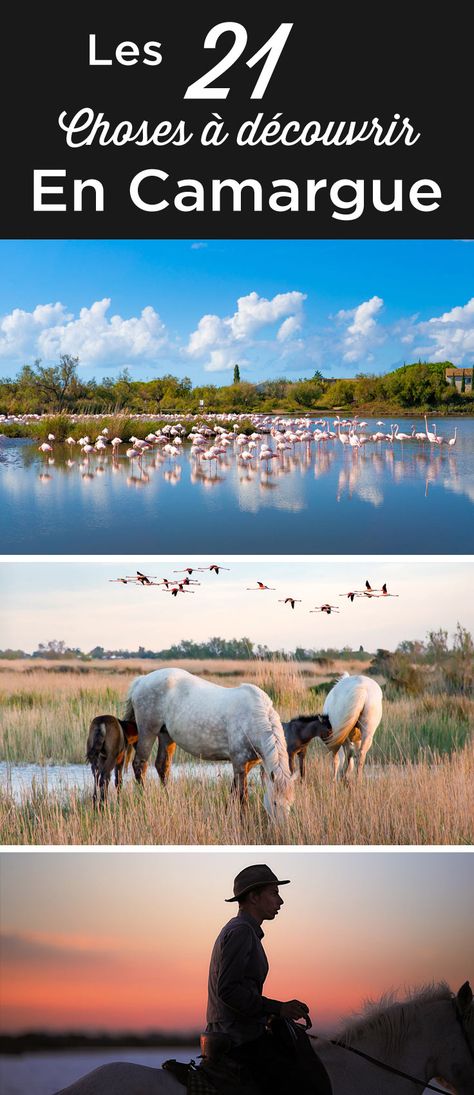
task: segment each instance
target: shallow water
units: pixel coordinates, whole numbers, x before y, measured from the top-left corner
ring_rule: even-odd
[[[0,440],[0,507],[3,516],[0,549],[4,553],[125,553],[140,550],[146,553],[185,552],[192,538],[193,551],[216,556],[222,553],[458,553],[471,551],[474,538],[474,419],[443,420],[439,432],[448,439],[458,427],[456,447],[407,442],[372,444],[350,451],[335,440],[323,444],[301,443],[266,465],[258,460],[248,467],[239,463],[233,448],[217,461],[202,463],[185,444],[181,456],[171,459],[156,451],[146,453],[141,462],[121,456],[114,460],[109,452],[83,460],[57,445],[53,456],[43,457],[35,443],[9,439]],[[375,421],[368,420],[367,433],[377,429]],[[401,429],[410,433],[410,425],[401,423]],[[417,430],[424,429],[424,423],[416,422]]]
[[[37,1053],[27,1053],[17,1056],[0,1056],[0,1089],[3,1095],[51,1095],[59,1089],[70,1084],[88,1072],[101,1065],[114,1061],[125,1061],[157,1068],[161,1067],[164,1060],[174,1057],[179,1060],[187,1061],[198,1056],[199,1050],[197,1046],[189,1047],[170,1047],[155,1049],[118,1048],[112,1049],[89,1049],[81,1051],[69,1051]]]
[[[0,761],[0,789],[12,795],[16,802],[20,802],[34,790],[56,795],[58,793],[75,791],[92,793],[93,785],[91,770],[87,765],[75,764],[42,766],[38,764],[12,764]],[[178,780],[187,777],[202,779],[216,779],[227,776],[232,779],[232,768],[230,763],[183,762],[172,765],[171,774],[173,779]],[[130,768],[124,775],[124,782],[135,782],[133,773]],[[148,778],[155,778],[154,768]],[[110,784],[113,786],[113,776]]]

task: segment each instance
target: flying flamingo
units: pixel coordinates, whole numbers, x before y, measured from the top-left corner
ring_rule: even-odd
[[[318,612],[325,613],[329,615],[333,612],[339,612],[339,606],[333,606],[329,604],[325,604],[310,611],[311,612]]]
[[[200,568],[186,567],[188,568],[184,568],[181,570],[176,570],[172,572],[174,573],[185,573],[189,576],[194,572],[203,572],[204,568]]]
[[[127,583],[131,580],[123,577],[119,577],[115,579],[110,579],[107,581],[111,582],[115,582],[125,584],[129,584]]]
[[[137,570],[136,576],[127,576],[127,580],[128,579],[142,585],[142,586],[155,584],[151,580],[157,576],[148,576]]]
[[[257,587],[247,587],[248,592],[249,591],[259,591],[270,590],[274,591],[274,587],[269,587],[263,583],[259,581],[257,581]]]
[[[178,593],[192,593],[196,592],[188,589],[184,589],[181,583],[171,588],[167,587],[161,591],[171,593],[172,596],[176,597]]]
[[[220,570],[225,570],[229,572],[230,568],[223,567],[222,565],[211,564],[210,566],[203,568],[203,570],[210,570],[208,571],[213,572],[217,575],[219,574]]]
[[[382,596],[387,597],[387,596],[392,597],[397,597],[400,595],[389,594],[387,590],[387,583],[384,583],[381,590]]]
[[[296,599],[291,597],[288,597],[284,599],[279,599],[279,603],[285,603],[283,604],[291,603],[291,607],[294,611],[295,604],[296,602],[301,603],[300,599]]]

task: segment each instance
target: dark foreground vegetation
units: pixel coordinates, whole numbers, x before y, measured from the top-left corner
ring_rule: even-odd
[[[228,385],[193,385],[188,377],[179,379],[170,374],[147,381],[134,380],[127,368],[115,377],[85,381],[78,376],[79,358],[62,354],[58,366],[44,367],[39,361],[23,367],[15,378],[0,380],[0,414],[65,414],[156,415],[174,413],[232,413],[318,413],[344,411],[352,414],[362,411],[365,415],[385,413],[404,413],[474,414],[474,394],[463,378],[459,390],[446,380],[446,369],[452,366],[450,362],[437,363],[419,362],[405,365],[382,376],[361,373],[354,379],[327,379],[317,370],[312,377],[295,380],[280,378],[253,383],[239,379]]]
[[[159,1048],[165,1046],[187,1046],[199,1043],[199,1037],[195,1032],[169,1031],[149,1031],[142,1035],[125,1031],[115,1034],[106,1031],[94,1033],[83,1032],[63,1032],[31,1031],[19,1034],[0,1035],[0,1054],[16,1054],[59,1051],[70,1051],[97,1048],[111,1049],[124,1047],[131,1048]]]

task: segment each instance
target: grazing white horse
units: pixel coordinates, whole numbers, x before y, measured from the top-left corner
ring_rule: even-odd
[[[340,679],[327,695],[323,708],[323,714],[328,716],[331,726],[331,731],[321,736],[324,743],[333,754],[335,780],[350,773],[354,767],[355,758],[358,760],[358,778],[361,777],[366,757],[376,730],[382,718],[382,690],[376,681],[364,675],[351,676],[345,672]]]
[[[265,776],[264,808],[276,823],[283,823],[289,812],[294,792],[282,723],[267,694],[257,686],[246,684],[228,688],[204,680],[182,669],[171,668],[157,670],[132,682],[126,702],[127,719],[133,719],[137,724],[138,738],[133,766],[136,778],[141,782],[154,742],[158,738],[157,770],[162,782],[166,782],[176,745],[195,756],[210,760],[231,760],[234,772],[233,786],[243,804],[247,796],[247,773],[255,764],[262,763]]]
[[[455,997],[445,983],[425,988],[400,1003],[387,1003],[386,997],[377,1005],[370,1005],[362,1015],[338,1034],[336,1041],[345,1046],[317,1038],[315,1048],[329,1075],[334,1095],[407,1095],[407,1091],[422,1093],[424,1085],[431,1082],[435,1088],[441,1083],[451,1084],[457,1095],[471,1095],[474,1090],[474,1012],[470,985],[466,981]],[[179,1095],[185,1095],[185,1088],[167,1071],[134,1064],[118,1062],[100,1067],[54,1095]],[[385,1065],[409,1075],[418,1085],[363,1058],[359,1053],[369,1055]]]

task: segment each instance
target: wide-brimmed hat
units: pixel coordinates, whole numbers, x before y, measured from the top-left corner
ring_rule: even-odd
[[[279,880],[267,865],[263,864],[257,864],[245,868],[235,877],[233,886],[234,896],[225,900],[230,903],[237,900],[252,890],[271,884],[283,885],[288,884],[291,880]]]

